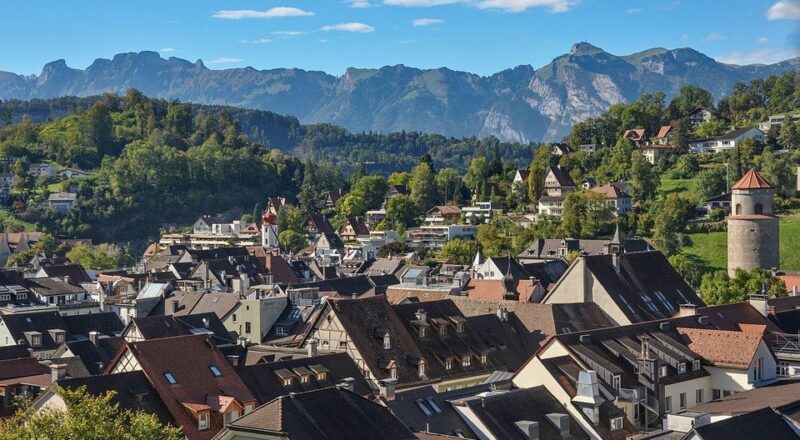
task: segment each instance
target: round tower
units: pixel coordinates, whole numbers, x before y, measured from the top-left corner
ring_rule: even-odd
[[[733,276],[737,268],[748,270],[757,267],[766,269],[779,268],[779,223],[773,212],[773,198],[774,188],[756,171],[752,169],[731,187],[731,215],[727,218],[728,240],[728,275]]]

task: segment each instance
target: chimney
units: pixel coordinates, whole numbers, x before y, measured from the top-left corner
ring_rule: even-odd
[[[768,313],[768,306],[767,299],[766,295],[751,295],[748,300],[749,304],[759,311],[762,315],[766,317]]]
[[[798,294],[798,286],[797,284],[793,284],[791,294],[791,296],[797,296]]]
[[[239,340],[239,342],[242,348],[247,348],[248,339],[245,337],[241,337],[240,335]]]
[[[612,267],[613,265],[615,271],[619,274],[620,272],[620,257],[619,252],[613,252],[612,255]]]
[[[600,422],[600,416],[599,409],[604,400],[600,395],[597,374],[594,370],[580,370],[577,383],[577,394],[572,400],[590,420],[594,426],[598,426]]]
[[[538,422],[532,421],[516,421],[515,424],[517,428],[526,439],[531,440],[540,440],[539,426]]]
[[[387,401],[393,401],[395,398],[395,390],[397,379],[384,379],[379,381],[380,395]]]
[[[415,316],[417,320],[423,322],[427,322],[427,314],[424,309],[420,308],[415,312]]]
[[[233,367],[237,367],[239,363],[239,356],[237,355],[228,355],[227,358],[229,362]]]
[[[64,282],[67,284],[71,284],[71,277],[69,275],[65,275],[63,278]]]
[[[172,306],[171,307],[172,314],[174,314],[178,312],[179,306],[179,300],[177,299],[172,299],[171,302]]]
[[[570,418],[568,414],[558,413],[550,413],[546,415],[547,419],[555,428],[559,433],[562,439],[567,439],[570,435]]]
[[[307,353],[308,357],[314,357],[318,356],[317,340],[312,338],[308,341],[307,346]]]
[[[208,318],[202,318],[202,323],[205,329],[209,327],[209,322]]]
[[[51,382],[53,383],[59,380],[65,379],[66,375],[66,371],[67,365],[63,364],[50,364],[51,374]]]
[[[97,346],[99,337],[99,332],[95,331],[90,331],[89,334],[89,339],[92,344],[96,346]]]
[[[697,312],[697,306],[693,304],[689,303],[687,304],[680,304],[679,306],[679,310],[677,315],[678,317],[691,316],[695,316]]]
[[[355,379],[351,377],[347,377],[343,379],[342,379],[341,383],[338,386],[343,389],[346,389],[351,392],[355,392]]]

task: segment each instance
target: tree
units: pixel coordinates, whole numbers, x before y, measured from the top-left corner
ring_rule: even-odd
[[[694,194],[701,200],[705,200],[712,197],[719,195],[728,190],[728,184],[726,181],[726,170],[722,167],[714,167],[699,172],[694,182],[693,187]]]
[[[613,214],[606,201],[605,196],[595,191],[574,191],[567,194],[564,201],[561,227],[563,236],[578,238],[593,238],[609,230],[613,220]]]
[[[552,153],[552,149],[545,146],[540,146],[537,150],[529,166],[529,173],[527,185],[528,187],[528,197],[533,202],[538,201],[544,193],[544,181],[548,171],[554,160]]]
[[[657,213],[654,220],[653,235],[653,241],[656,248],[669,257],[677,253],[680,249],[680,239],[679,235],[685,228],[688,221],[693,215],[695,204],[687,198],[675,193],[667,194],[666,198],[656,209]]]
[[[789,117],[786,117],[784,122],[781,125],[778,136],[778,143],[785,149],[793,150],[800,148],[800,130],[797,123],[793,123]]]
[[[402,187],[407,187],[409,183],[410,179],[410,174],[407,172],[395,172],[390,174],[386,181],[390,185]]]
[[[744,301],[750,295],[761,293],[766,286],[766,293],[768,297],[778,297],[787,295],[785,282],[773,276],[763,268],[755,268],[748,272],[739,268],[731,279],[725,271],[719,271],[703,275],[700,287],[700,294],[706,304],[712,305],[732,303]]]
[[[165,120],[166,128],[182,139],[186,139],[192,134],[193,120],[192,107],[188,104],[183,104],[177,101],[174,101],[169,103]]]
[[[180,428],[160,424],[155,415],[142,412],[134,412],[119,409],[119,404],[114,402],[115,393],[111,392],[98,396],[89,395],[84,387],[72,390],[56,387],[54,391],[63,399],[66,409],[48,407],[37,411],[32,408],[21,409],[11,418],[0,420],[0,438],[11,440],[45,439],[52,440],[107,440],[111,439],[128,440],[179,440],[183,438]]]
[[[367,210],[367,206],[361,195],[350,193],[339,199],[336,205],[336,215],[341,219],[353,216],[363,216]]]
[[[671,256],[668,259],[669,262],[691,286],[698,286],[701,280],[702,272],[702,263],[697,256],[683,253],[679,253]]]
[[[658,185],[658,177],[652,168],[652,166],[639,151],[634,151],[631,156],[631,167],[630,172],[632,185],[635,199],[640,201],[650,199],[655,195]]]
[[[418,206],[412,198],[411,196],[399,194],[394,196],[388,200],[386,210],[386,220],[395,227],[402,224],[405,228],[411,226],[416,222],[418,215]]]
[[[413,169],[410,182],[410,195],[418,207],[420,212],[424,212],[434,206],[439,198],[438,196],[434,173],[429,163],[422,161]]]
[[[695,130],[695,136],[702,138],[709,137],[718,136],[723,134],[729,130],[729,124],[721,119],[712,119],[699,125]]]
[[[317,211],[320,198],[317,186],[318,182],[316,174],[316,165],[307,157],[304,166],[303,183],[302,183],[300,192],[298,196],[300,207],[306,215],[313,213]]]
[[[671,177],[677,179],[691,179],[698,173],[700,169],[697,155],[693,154],[682,154],[678,159],[671,173]]]
[[[667,108],[667,116],[669,120],[673,120],[685,117],[695,109],[699,107],[708,108],[712,107],[713,99],[711,93],[699,87],[692,85],[685,85],[680,88],[677,94],[670,103]]]
[[[100,154],[115,155],[117,153],[113,138],[113,121],[109,109],[99,101],[93,105],[88,113],[88,123],[86,135],[86,143],[95,148]]]
[[[479,249],[479,244],[473,240],[465,240],[459,238],[447,242],[439,253],[438,258],[451,264],[468,265],[472,262]]]
[[[81,264],[84,268],[97,270],[117,268],[125,265],[132,264],[132,258],[124,251],[115,245],[112,244],[102,243],[96,246],[92,247],[82,243],[77,243],[66,255],[70,261]]]
[[[302,249],[306,246],[306,239],[300,233],[290,230],[286,230],[279,233],[278,239],[281,246],[288,251],[292,253],[297,252]]]
[[[461,200],[461,193],[462,183],[460,175],[454,168],[444,168],[436,175],[435,179],[437,191],[441,198],[440,199],[444,204],[451,203],[458,204]]]
[[[796,178],[794,172],[795,167],[787,156],[789,155],[784,155],[776,156],[769,147],[765,147],[757,162],[762,176],[775,187],[777,194],[781,197],[788,197],[793,196],[796,191]]]
[[[370,209],[374,209],[380,206],[384,200],[384,197],[388,189],[388,185],[385,179],[380,176],[374,175],[367,175],[359,179],[353,186],[350,193],[351,194],[361,197],[366,207],[365,211]]]

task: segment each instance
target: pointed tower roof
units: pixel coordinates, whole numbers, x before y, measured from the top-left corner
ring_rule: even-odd
[[[610,244],[617,244],[617,245],[621,244],[621,239],[620,234],[619,223],[616,224],[616,229],[614,235],[609,243]]]
[[[731,187],[731,189],[769,189],[773,188],[771,184],[765,179],[754,169],[750,169],[744,176]]]
[[[473,269],[475,269],[483,263],[483,258],[481,254],[480,250],[478,250],[475,257],[473,261]]]

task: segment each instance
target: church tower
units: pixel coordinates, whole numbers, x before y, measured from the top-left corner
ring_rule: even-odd
[[[779,254],[779,222],[773,213],[773,198],[774,188],[756,171],[752,169],[731,187],[731,215],[727,218],[728,234],[728,275],[733,276],[737,268],[748,270],[757,267],[768,269],[780,267]]]

